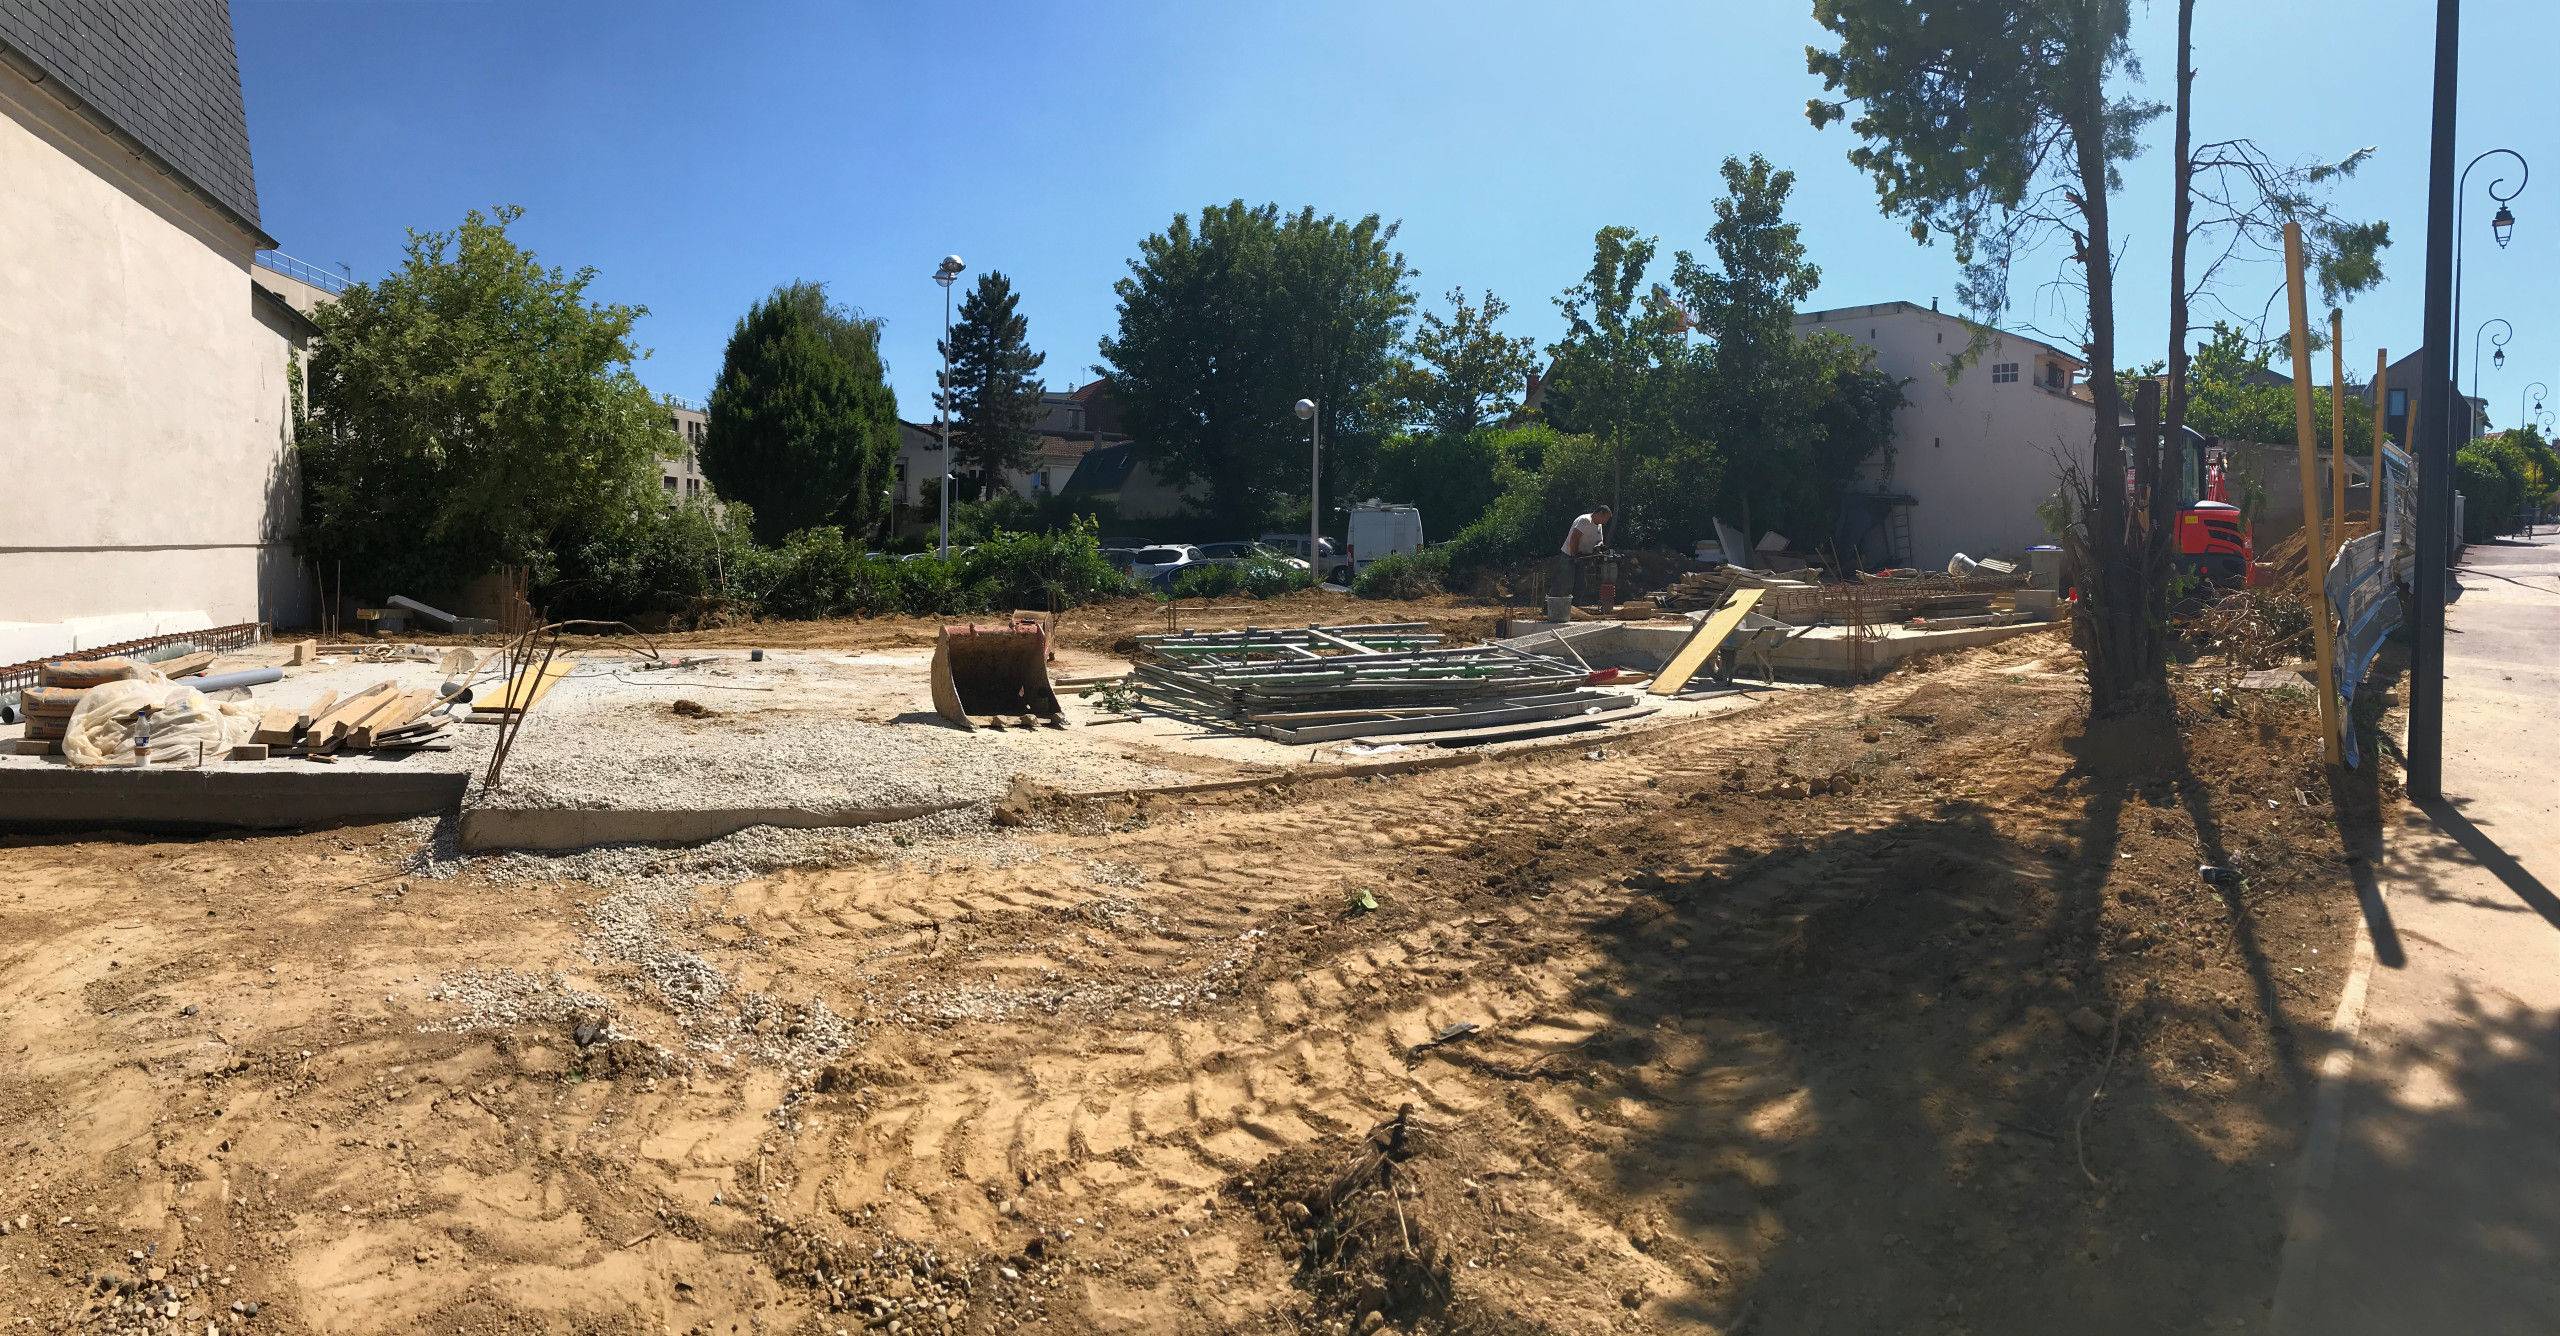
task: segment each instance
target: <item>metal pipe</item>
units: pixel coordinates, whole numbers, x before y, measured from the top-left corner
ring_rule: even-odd
[[[191,679],[181,679],[198,691],[207,693],[241,687],[246,687],[280,681],[284,675],[281,667],[266,667]]]

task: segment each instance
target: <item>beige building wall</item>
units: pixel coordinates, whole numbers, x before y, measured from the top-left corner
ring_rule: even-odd
[[[2058,490],[2065,458],[2085,464],[2094,434],[2094,404],[2076,375],[2085,368],[2079,359],[2045,343],[2012,333],[1996,332],[1983,355],[1950,386],[1943,368],[1969,345],[1972,331],[1960,318],[1902,301],[1798,314],[1794,325],[1799,336],[1828,331],[1875,351],[1877,369],[1904,381],[1907,405],[1896,414],[1890,465],[1871,461],[1861,472],[1861,485],[1872,490],[1901,491],[1917,499],[1908,512],[1912,562],[1923,569],[1940,569],[1956,553],[2018,557],[2027,546],[2053,543],[2035,509]],[[1826,540],[1829,535],[1789,535],[1801,542]]]
[[[289,315],[261,307],[252,287],[254,238],[154,172],[9,66],[0,64],[0,418],[7,483],[0,487],[0,623],[47,623],[166,610],[202,610],[214,625],[273,617],[288,623],[307,619],[314,594],[289,545],[299,506],[289,427],[287,361],[295,342]]]

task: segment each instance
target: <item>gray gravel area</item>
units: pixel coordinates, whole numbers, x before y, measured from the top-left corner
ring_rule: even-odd
[[[1127,757],[1073,728],[961,731],[931,713],[922,658],[778,653],[757,664],[738,656],[676,670],[643,670],[627,662],[587,660],[552,690],[526,719],[494,793],[475,785],[468,802],[490,807],[668,810],[751,807],[873,808],[994,800],[1022,773],[1070,789],[1109,789],[1182,782],[1187,775]],[[701,712],[677,716],[670,707],[683,699]]]

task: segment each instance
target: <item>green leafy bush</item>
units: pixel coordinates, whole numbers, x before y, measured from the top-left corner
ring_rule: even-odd
[[[970,583],[983,583],[992,602],[1013,608],[1045,609],[1053,596],[1062,609],[1131,593],[1130,582],[1102,555],[1093,522],[1081,519],[1066,530],[1041,533],[997,532],[961,560]]]
[[[1275,559],[1258,559],[1235,564],[1221,563],[1196,564],[1177,573],[1172,586],[1173,597],[1207,599],[1239,594],[1258,599],[1276,597],[1313,584],[1313,575]]]
[[[1395,554],[1369,562],[1355,575],[1351,593],[1363,599],[1417,599],[1442,592],[1450,561],[1446,548],[1435,548],[1412,554]]]
[[[754,599],[765,591],[767,555],[751,541],[751,514],[742,503],[722,509],[688,501],[661,507],[644,507],[614,523],[577,525],[557,538],[557,577],[540,591],[539,602],[557,615],[567,617],[614,617],[653,612],[675,612],[707,599]]]

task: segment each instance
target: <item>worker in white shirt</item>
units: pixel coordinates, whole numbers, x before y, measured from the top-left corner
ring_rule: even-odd
[[[1605,528],[1613,516],[1610,507],[1602,505],[1585,514],[1576,517],[1564,539],[1557,567],[1557,579],[1553,590],[1568,595],[1576,594],[1576,560],[1597,553],[1605,547]]]

